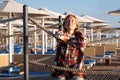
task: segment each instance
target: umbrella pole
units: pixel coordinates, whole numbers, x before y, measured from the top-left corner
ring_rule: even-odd
[[[29,69],[28,56],[29,58],[28,51],[28,8],[25,4],[23,7],[23,25],[24,35],[23,33],[24,37],[23,35],[24,41],[24,80],[29,80]]]

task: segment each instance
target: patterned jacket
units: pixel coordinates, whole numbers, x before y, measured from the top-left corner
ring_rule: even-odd
[[[60,37],[63,39],[61,40],[58,39],[57,42],[56,53],[56,57],[54,63],[54,65],[62,67],[74,68],[77,69],[75,68],[79,69],[83,69],[84,58],[84,54],[82,49],[85,45],[84,38],[83,34],[81,32],[77,32],[73,35],[72,35],[68,33],[63,33],[63,31],[59,32],[58,33],[58,37]],[[81,73],[76,73],[68,72],[64,71],[54,70],[52,75],[56,77],[59,76],[64,76],[71,77],[76,76],[85,77],[85,74]]]

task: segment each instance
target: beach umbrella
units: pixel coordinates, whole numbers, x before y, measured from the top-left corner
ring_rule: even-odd
[[[113,15],[117,15],[115,16],[119,15],[120,17],[120,9],[116,10],[108,12],[108,14]]]
[[[3,26],[8,26],[6,24],[2,23],[0,23],[0,26],[5,27]]]
[[[117,10],[116,10],[108,12],[108,14],[113,15],[120,16],[120,9],[119,9]],[[116,35],[117,38],[118,36],[118,32],[115,31]],[[118,39],[116,40],[117,46],[118,48],[118,41],[119,43]],[[118,22],[119,24],[120,22],[120,21]],[[116,30],[117,30],[117,29],[116,28]]]
[[[95,18],[87,15],[83,15],[80,17],[85,18],[91,20],[95,23],[102,23],[106,22],[106,21]]]
[[[109,26],[109,24],[105,23],[92,23],[88,26],[95,27],[100,27]]]
[[[0,23],[0,29],[7,29],[6,25],[7,27],[7,25],[3,23]]]
[[[8,18],[12,18],[13,14],[15,15],[13,16],[21,15],[23,12],[23,4],[18,3],[13,0],[6,0],[1,3],[0,4],[0,16],[7,16]],[[43,16],[48,15],[48,13],[42,12],[36,9],[29,7],[28,8],[28,15],[31,16],[41,16],[45,15]],[[15,38],[11,37],[8,39],[9,41],[8,40],[9,44],[9,63],[10,63],[14,62],[12,60],[12,55],[14,52],[14,46],[13,48],[14,44],[14,39]],[[13,28],[11,22],[8,22],[8,33],[9,35],[13,35]]]
[[[16,2],[13,0],[6,0],[2,3],[0,3],[0,16],[7,16],[9,19],[13,17],[11,16],[16,16],[14,17],[22,15],[23,11],[23,6],[25,5]],[[28,9],[28,16],[34,17],[37,16],[46,16],[50,14],[43,12],[42,12],[36,9],[29,7],[28,7],[27,11]],[[7,40],[10,40],[6,42],[9,42],[9,63],[10,65],[13,61],[14,47],[14,38],[13,37],[9,37],[9,39]],[[11,22],[8,22],[8,33],[9,35],[13,35],[13,28]],[[27,66],[25,67],[26,69],[27,71]],[[11,69],[10,67],[10,71],[13,71]],[[26,77],[27,79],[27,76]]]
[[[64,15],[66,15],[66,16],[70,14],[71,14],[76,16],[80,23],[92,23],[93,21],[92,20],[81,17],[71,12],[65,12]]]
[[[45,8],[40,8],[39,11],[51,14],[48,16],[43,17],[45,18],[58,19],[59,16],[62,16],[63,20],[65,17],[66,16],[60,13],[49,10],[48,9],[44,7]]]
[[[96,28],[102,27],[100,26],[97,25],[97,26],[91,24],[95,23],[105,23],[106,21],[95,18],[87,15],[82,15],[81,17],[88,19],[93,21],[93,23],[89,24],[88,28],[89,26],[91,29],[90,28],[91,41],[93,41],[93,27]],[[100,32],[99,34],[101,34],[101,32],[100,30],[98,31],[97,29],[97,32]],[[92,25],[92,26],[91,27],[91,25]]]
[[[13,0],[6,0],[1,3],[0,4],[0,16],[8,16],[9,13],[14,13],[18,14],[23,13],[23,4],[18,3]],[[44,15],[48,15],[49,14],[38,10],[31,7],[28,7],[28,11],[29,15],[40,15],[38,16],[42,15],[40,16]]]
[[[43,12],[49,13],[50,15],[49,16],[45,16],[44,19],[44,25],[43,26],[47,24],[50,24],[48,25],[52,24],[53,25],[53,23],[59,23],[58,22],[59,16],[61,16],[63,20],[65,17],[66,16],[62,14],[48,9],[46,8],[40,8],[39,10]],[[46,51],[47,53],[47,39],[48,37],[46,33],[43,32],[45,31],[42,31],[42,54],[44,54],[44,50],[45,51],[43,46],[45,45],[43,44],[45,43]],[[56,42],[55,38],[51,38],[53,37],[50,38],[54,40],[50,42],[54,45],[52,45],[53,47],[53,49],[56,45],[55,46]],[[55,30],[54,28],[52,32],[55,34]],[[37,17],[39,19],[43,17]],[[44,41],[44,37],[45,38],[45,42]],[[49,22],[48,23],[48,21],[49,21]],[[55,22],[53,22],[53,21],[54,21]],[[41,22],[40,21],[40,23],[41,23]],[[53,27],[54,27],[55,26],[53,26]],[[45,34],[45,37],[44,36]]]
[[[19,27],[17,26],[22,27],[23,27],[23,21],[20,19],[18,20],[11,21],[12,25],[16,27]],[[33,24],[28,22],[28,26],[31,27],[32,26],[33,28]]]

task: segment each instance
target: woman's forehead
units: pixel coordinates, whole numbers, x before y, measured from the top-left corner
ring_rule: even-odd
[[[69,19],[74,20],[75,20],[75,17],[71,16],[70,16],[65,19],[67,20],[71,20]]]

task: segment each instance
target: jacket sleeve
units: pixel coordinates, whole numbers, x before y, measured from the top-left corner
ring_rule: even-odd
[[[83,32],[75,32],[75,37],[80,39],[81,43],[83,48],[86,47],[88,39],[87,40],[87,36],[86,38],[82,33]]]
[[[86,39],[88,38],[84,36],[84,39],[82,41],[82,47],[85,48],[87,44],[88,39]]]

